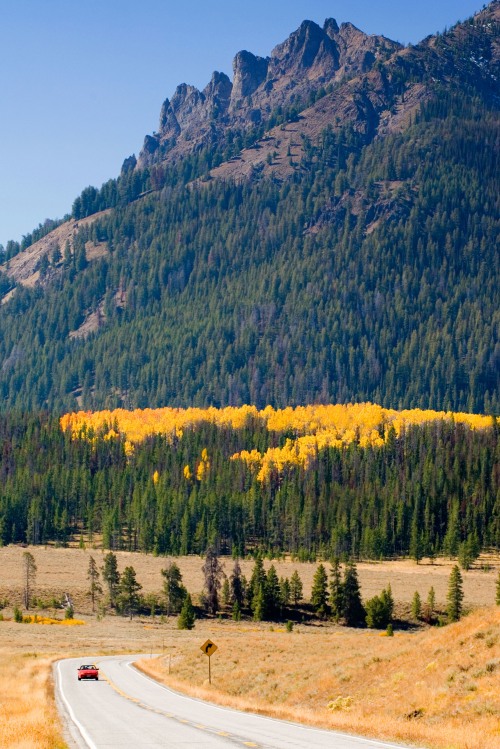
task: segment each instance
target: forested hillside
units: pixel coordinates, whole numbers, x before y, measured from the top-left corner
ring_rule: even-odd
[[[170,430],[159,433],[152,413],[111,416],[95,428],[91,417],[63,418],[64,431],[56,418],[8,415],[0,417],[0,541],[5,544],[16,542],[65,544],[84,535],[86,541],[114,549],[138,550],[162,554],[204,553],[210,544],[222,553],[242,555],[260,550],[274,556],[287,552],[304,560],[337,556],[375,558],[411,555],[414,559],[445,553],[473,560],[482,548],[500,548],[499,422],[446,415],[385,413],[376,406],[331,407],[331,414],[311,411],[261,412],[248,408],[236,413],[170,414]],[[243,458],[242,451],[273,455],[274,461],[263,476]],[[305,461],[300,460],[300,434],[316,433],[318,446]],[[321,444],[321,434],[333,417],[338,427],[338,439]],[[371,445],[361,435],[375,430]],[[298,440],[295,458],[288,442]],[[280,461],[277,448],[290,457]],[[130,434],[120,430],[117,418]]]
[[[371,400],[396,408],[418,407],[492,413],[500,411],[500,373],[498,254],[499,220],[498,5],[496,1],[475,18],[408,50],[329,23],[324,30],[307,23],[274,53],[266,69],[280,61],[283,76],[298,75],[297,51],[316,49],[316,75],[300,79],[306,99],[284,100],[275,110],[265,113],[265,74],[237,117],[233,105],[207,130],[208,91],[199,99],[200,141],[189,151],[193,124],[182,121],[179,96],[162,109],[163,135],[147,158],[126,160],[121,176],[98,189],[88,188],[74,202],[71,237],[62,248],[45,237],[36,269],[26,281],[13,261],[28,257],[29,246],[1,267],[0,288],[5,298],[0,310],[0,390],[2,408],[67,410],[125,407],[254,405],[258,407]],[[335,51],[342,36],[364,52],[349,72]],[[252,100],[263,112],[260,121],[241,121]],[[82,226],[77,222],[107,208],[112,209]],[[172,111],[183,126],[173,126]]]

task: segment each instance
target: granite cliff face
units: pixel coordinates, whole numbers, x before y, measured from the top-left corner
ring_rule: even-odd
[[[377,61],[382,62],[401,49],[401,45],[379,36],[368,36],[350,24],[338,25],[334,19],[327,19],[322,27],[311,21],[306,21],[282,43],[276,46],[269,58],[258,57],[245,50],[238,53],[233,60],[233,82],[224,73],[214,72],[210,82],[202,92],[186,83],[178,86],[171,99],[166,99],[161,109],[158,133],[147,136],[137,162],[139,169],[164,161],[170,162],[186,152],[221,139],[228,128],[249,129],[261,123],[266,123],[276,111],[294,107],[300,111],[327,87],[371,70]]]

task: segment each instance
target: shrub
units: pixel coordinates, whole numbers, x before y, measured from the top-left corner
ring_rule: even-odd
[[[67,606],[65,610],[65,619],[72,620],[74,617],[74,610],[73,606],[69,605],[71,606]]]
[[[366,623],[368,627],[382,629],[391,623],[393,613],[394,603],[390,586],[388,588],[383,590],[380,596],[375,596],[367,601],[365,605],[366,611]]]
[[[23,621],[23,616],[21,611],[16,605],[14,608],[14,621],[18,623],[22,623]]]

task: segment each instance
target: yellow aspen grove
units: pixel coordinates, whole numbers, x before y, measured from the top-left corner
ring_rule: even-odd
[[[256,471],[258,480],[262,482],[274,471],[280,473],[286,466],[297,465],[307,468],[321,450],[330,447],[342,447],[354,442],[363,448],[383,446],[391,433],[397,437],[409,426],[444,420],[467,425],[471,430],[492,428],[492,416],[417,409],[399,411],[371,403],[301,406],[275,410],[271,405],[260,411],[253,406],[219,408],[183,408],[138,409],[131,411],[120,409],[109,411],[69,413],[61,417],[60,423],[63,430],[70,430],[73,436],[93,439],[95,434],[103,434],[108,439],[126,436],[125,451],[130,457],[135,445],[154,433],[164,435],[167,441],[182,437],[183,430],[206,422],[222,427],[227,426],[241,430],[250,419],[259,420],[271,432],[292,434],[281,447],[270,448],[263,454],[254,449],[250,451],[243,450],[230,458],[245,462],[251,470]],[[196,467],[196,477],[199,482],[205,477],[210,465],[207,449],[203,448],[200,462]],[[191,467],[185,465],[184,476],[188,481],[192,478]]]

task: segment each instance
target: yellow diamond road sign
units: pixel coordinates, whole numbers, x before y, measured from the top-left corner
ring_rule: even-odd
[[[207,656],[211,656],[218,648],[217,647],[211,640],[207,640],[201,647],[201,649]]]

